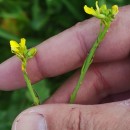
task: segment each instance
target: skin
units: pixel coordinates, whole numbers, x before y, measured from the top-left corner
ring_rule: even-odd
[[[120,8],[119,13],[116,18],[113,22],[106,36],[101,45],[98,49],[95,55],[94,61],[87,74],[85,80],[78,93],[75,104],[67,104],[70,96],[77,82],[79,75],[79,70],[71,77],[48,99],[44,105],[42,105],[30,108],[19,115],[14,122],[14,125],[12,126],[12,130],[16,130],[16,122],[19,122],[19,120],[25,120],[28,118],[28,114],[30,115],[35,119],[37,114],[44,116],[46,119],[48,130],[116,130],[130,130],[130,125],[128,125],[130,122],[130,79],[130,59],[129,55],[130,49],[130,16],[130,6],[127,6]],[[45,41],[36,47],[38,51],[35,57],[29,61],[27,70],[32,82],[34,83],[38,81],[47,77],[51,77],[59,75],[73,70],[82,66],[83,62],[98,34],[99,28],[99,21],[94,18],[90,19],[77,24],[71,28]],[[12,57],[0,65],[0,90],[14,90],[26,86],[21,72],[20,65],[20,61],[16,57]],[[24,124],[18,123],[17,125],[24,130],[26,130],[29,123],[25,122]],[[32,116],[33,112],[32,111],[38,113]],[[28,130],[33,130],[30,126]],[[36,125],[35,123],[32,125]]]

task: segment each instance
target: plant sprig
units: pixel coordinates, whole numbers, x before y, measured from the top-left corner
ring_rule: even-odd
[[[111,10],[110,8],[109,10],[106,5],[102,5],[99,9],[98,2],[97,0],[96,3],[96,9],[95,11],[92,6],[90,9],[86,4],[84,7],[85,12],[96,17],[96,18],[100,19],[101,22],[100,27],[100,31],[98,36],[96,40],[93,44],[90,50],[88,55],[85,60],[81,69],[81,71],[79,79],[77,84],[75,88],[74,89],[73,93],[71,95],[70,99],[70,103],[74,103],[79,89],[82,84],[85,77],[86,73],[88,70],[93,61],[94,56],[97,49],[100,44],[104,38],[109,29],[112,22],[118,12],[118,6],[116,5],[112,6]]]
[[[35,105],[39,105],[40,103],[39,99],[36,93],[32,87],[31,82],[27,73],[26,66],[27,68],[27,61],[31,58],[33,58],[36,53],[36,48],[32,48],[29,50],[27,49],[26,44],[26,40],[23,38],[22,38],[19,44],[15,41],[11,40],[10,42],[11,50],[12,53],[16,54],[16,55],[22,62],[21,67],[22,73],[23,71],[24,78],[26,82],[28,88],[33,100],[34,104]]]

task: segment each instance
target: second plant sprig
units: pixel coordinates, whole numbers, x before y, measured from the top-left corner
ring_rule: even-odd
[[[96,51],[96,50],[104,38],[108,30],[109,29],[112,22],[118,12],[118,6],[116,5],[112,6],[111,10],[110,8],[109,10],[106,5],[102,5],[99,9],[98,2],[97,0],[96,3],[96,10],[93,9],[93,7],[89,8],[86,4],[84,7],[85,12],[96,17],[97,18],[101,20],[100,27],[100,31],[98,36],[96,40],[93,44],[90,50],[88,55],[83,64],[80,75],[78,82],[72,94],[71,95],[70,99],[70,103],[74,103],[75,100],[79,89],[82,84],[83,81],[85,77],[86,73],[88,70],[93,60],[94,55]]]
[[[16,55],[22,62],[21,68],[24,76],[24,78],[26,82],[28,88],[33,100],[34,104],[35,105],[39,105],[40,103],[39,99],[36,93],[32,87],[31,82],[27,73],[26,69],[27,65],[27,61],[31,58],[33,58],[36,53],[36,48],[32,48],[29,50],[27,49],[26,44],[26,40],[23,38],[22,38],[19,44],[15,41],[11,40],[10,43],[12,53],[16,54]]]

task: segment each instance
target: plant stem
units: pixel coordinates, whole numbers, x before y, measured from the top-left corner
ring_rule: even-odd
[[[100,44],[101,42],[104,38],[110,26],[110,23],[108,26],[104,26],[104,28],[102,31],[102,25],[100,28],[100,32],[97,39],[92,46],[92,48],[91,48],[89,53],[83,64],[80,75],[78,82],[75,88],[74,89],[73,93],[71,95],[70,99],[70,103],[74,103],[75,100],[79,89],[82,84],[83,81],[85,77],[86,73],[88,70],[93,60],[95,52],[96,52],[96,50]]]
[[[39,99],[32,87],[31,82],[26,71],[27,70],[23,70],[24,79],[25,79],[27,86],[32,97],[34,104],[35,105],[39,105],[40,103]]]

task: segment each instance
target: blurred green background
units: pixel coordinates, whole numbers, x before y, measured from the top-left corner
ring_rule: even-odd
[[[13,55],[10,52],[9,42],[11,39],[19,41],[19,39],[23,37],[27,39],[27,45],[29,48],[34,46],[45,40],[50,37],[55,35],[81,21],[90,17],[84,13],[83,8],[84,4],[87,4],[89,6],[95,6],[95,0],[0,0],[0,56],[0,63],[1,63]],[[17,90],[12,92],[8,92],[0,91],[0,130],[11,130],[11,125],[16,116],[23,110],[27,108],[32,105],[30,97],[28,92],[26,89]],[[46,100],[71,74],[71,73],[52,78],[47,79],[38,83],[33,86],[37,90],[42,102],[43,101]],[[116,4],[120,6],[130,4],[130,1],[122,0],[99,0],[99,4],[105,3],[109,6]]]

